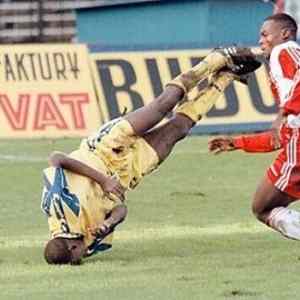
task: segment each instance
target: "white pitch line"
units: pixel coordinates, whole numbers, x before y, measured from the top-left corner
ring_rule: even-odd
[[[43,157],[26,155],[14,155],[4,154],[0,154],[0,161],[13,162],[47,162],[47,158]]]
[[[173,238],[171,239],[191,237],[224,236],[232,234],[258,234],[270,231],[266,226],[254,223],[235,223],[231,224],[219,225],[206,227],[184,226],[169,226],[154,228],[148,228],[137,230],[124,230],[116,231],[114,239],[119,242],[125,242],[137,240],[143,241],[154,240],[152,241],[168,238]],[[14,241],[7,237],[0,237],[0,249],[19,248],[43,247],[47,239],[47,235],[33,236],[28,235],[24,236],[16,237]]]
[[[12,162],[16,163],[21,162],[19,163],[34,162],[47,162],[47,157],[36,156],[28,155],[19,155],[5,154],[1,154],[0,152],[0,163],[3,162]],[[203,155],[207,155],[209,154],[207,150],[201,149],[193,151],[188,151],[179,150],[175,151],[173,155],[185,155],[194,154]]]

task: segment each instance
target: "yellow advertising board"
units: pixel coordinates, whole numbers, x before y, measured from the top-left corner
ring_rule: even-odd
[[[87,47],[83,45],[54,44],[48,45],[31,45],[0,46],[0,138],[44,137],[83,136],[98,127],[100,122],[99,112],[89,66],[89,59]]]
[[[186,70],[200,61],[208,52],[208,50],[170,50],[166,51],[112,52],[91,53],[92,69],[103,119],[108,120],[117,117],[125,111],[130,111],[150,102],[161,93],[165,84],[182,71]],[[247,86],[240,83],[235,83],[228,88],[225,93],[218,101],[215,107],[199,122],[200,127],[219,126],[219,128],[228,125],[240,127],[240,125],[251,124],[269,123],[273,120],[277,110],[270,90],[265,66],[262,66],[256,73],[252,75]]]

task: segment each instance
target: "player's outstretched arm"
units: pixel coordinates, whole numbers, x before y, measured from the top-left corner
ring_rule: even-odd
[[[237,150],[242,150],[246,152],[253,153],[257,153],[270,152],[275,151],[281,148],[281,143],[278,139],[274,137],[274,130],[270,130],[265,132],[249,135],[245,135],[234,137],[227,136],[214,138],[209,143],[209,151],[215,154],[219,154],[219,153]]]
[[[234,145],[234,138],[229,136],[224,136],[222,137],[218,137],[213,139],[208,142],[208,147],[210,152],[214,154],[219,154],[223,152],[231,151],[236,150],[235,146]]]
[[[61,167],[65,169],[78,174],[90,178],[99,184],[108,198],[115,200],[114,195],[123,202],[125,199],[124,192],[125,194],[125,189],[120,183],[117,179],[108,176],[75,159],[71,158],[64,153],[55,151],[50,155],[49,160],[49,165],[56,167]]]
[[[127,208],[124,204],[120,204],[120,205],[115,206],[112,210],[109,217],[105,219],[103,223],[94,228],[90,228],[90,230],[91,234],[97,237],[102,239],[104,238],[113,231],[116,226],[122,222],[123,222],[127,215]]]

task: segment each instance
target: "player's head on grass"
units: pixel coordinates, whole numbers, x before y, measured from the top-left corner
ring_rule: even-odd
[[[297,36],[297,24],[295,20],[289,15],[284,13],[279,13],[270,16],[265,19],[261,27],[260,31],[260,35],[259,42],[261,49],[266,57],[269,58],[272,51],[274,47],[281,44],[291,40],[296,40]]]
[[[45,247],[44,252],[44,257],[48,264],[70,264],[75,265],[81,263],[81,259],[85,253],[85,245],[82,239],[71,239],[58,237],[48,241]]]

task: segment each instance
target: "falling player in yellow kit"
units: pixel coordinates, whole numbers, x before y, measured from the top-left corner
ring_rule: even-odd
[[[260,65],[248,49],[231,48],[212,52],[201,62],[190,70],[181,74],[170,82],[160,96],[149,104],[120,118],[111,121],[101,127],[98,132],[83,140],[79,149],[67,155],[60,153],[54,153],[50,158],[50,168],[44,170],[44,188],[42,200],[42,208],[48,218],[48,223],[52,239],[46,245],[44,254],[47,262],[52,264],[79,263],[83,257],[111,248],[112,234],[116,226],[126,218],[127,211],[124,201],[124,191],[134,189],[144,176],[152,172],[170,153],[174,145],[187,135],[196,122],[212,107],[219,96],[233,80],[237,74],[243,74],[254,70]],[[210,79],[206,87],[202,90],[191,100],[186,100],[191,92],[199,82],[209,75]],[[179,103],[173,117],[163,125],[153,128]]]

